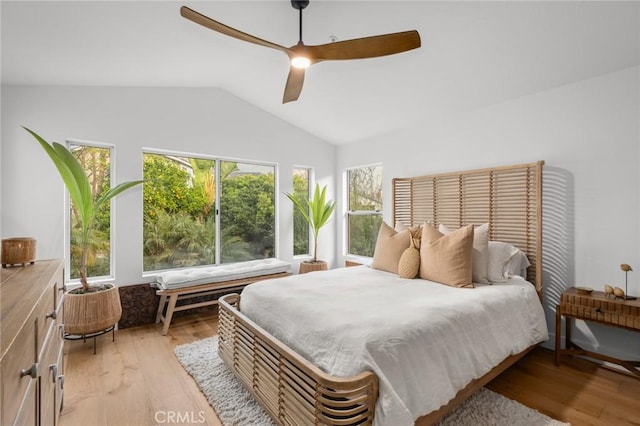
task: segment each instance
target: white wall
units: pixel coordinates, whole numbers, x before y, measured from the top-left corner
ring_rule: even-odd
[[[30,236],[37,239],[37,259],[64,258],[64,186],[55,168],[40,146],[20,125],[28,126],[49,141],[63,142],[72,139],[109,143],[115,146],[115,179],[117,183],[142,178],[142,147],[278,163],[280,177],[277,201],[279,236],[279,258],[293,262],[292,205],[283,193],[292,191],[292,170],[295,165],[306,165],[314,168],[316,180],[322,185],[328,184],[331,197],[335,183],[335,147],[221,90],[196,88],[131,88],[32,86],[3,86],[2,91],[2,206],[1,227],[3,237]],[[115,282],[121,286],[150,281],[142,275],[142,189],[138,187],[116,198],[115,239],[112,243],[115,255]],[[320,232],[319,257],[335,265],[335,220]]]
[[[383,191],[385,195],[384,219],[391,220],[391,178],[522,163],[545,160],[543,196],[543,263],[545,294],[545,309],[552,342],[555,323],[555,307],[563,290],[572,286],[589,286],[602,291],[604,282],[624,286],[624,274],[619,268],[620,263],[630,263],[635,270],[629,274],[629,294],[640,295],[640,104],[639,67],[625,70],[479,109],[435,121],[426,116],[423,121],[394,134],[380,136],[357,143],[339,147],[337,171],[362,164],[383,162]],[[587,348],[606,347],[609,353],[634,358],[640,351],[640,342],[633,332],[579,322],[576,338]],[[336,230],[341,237],[344,231],[342,221]],[[338,200],[343,199],[342,188],[338,187]],[[336,257],[344,259],[340,246]]]

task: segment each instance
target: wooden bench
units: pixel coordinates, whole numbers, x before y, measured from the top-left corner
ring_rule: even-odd
[[[178,300],[188,299],[196,297],[211,295],[219,292],[225,290],[242,287],[255,282],[263,280],[284,277],[293,274],[290,272],[282,272],[273,274],[263,275],[239,279],[228,280],[205,284],[201,284],[171,289],[160,289],[155,292],[160,298],[156,319],[156,323],[163,322],[162,334],[166,335],[168,331],[174,312],[218,304],[217,299],[210,300],[199,302],[188,303],[180,306],[175,306]],[[168,302],[166,312],[163,316],[164,309]]]

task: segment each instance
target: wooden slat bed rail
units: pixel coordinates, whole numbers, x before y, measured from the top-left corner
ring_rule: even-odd
[[[325,373],[280,342],[244,315],[239,311],[240,295],[230,294],[220,298],[219,323],[219,352],[220,356],[269,414],[282,425],[326,425],[331,426],[372,425],[378,393],[378,378],[373,372],[364,372],[353,377],[335,377]]]
[[[479,225],[489,222],[490,230],[490,240],[503,241],[513,244],[524,252],[532,263],[528,271],[528,280],[535,285],[539,295],[542,294],[541,242],[542,234],[542,176],[543,160],[534,163],[406,178],[396,178],[392,180],[393,200],[393,222],[398,221],[410,226],[418,225],[430,221],[437,225],[442,224],[455,228],[470,224]]]

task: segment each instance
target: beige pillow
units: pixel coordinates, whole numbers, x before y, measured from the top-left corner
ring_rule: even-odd
[[[473,282],[487,284],[489,283],[488,271],[489,255],[489,224],[487,223],[474,227],[472,262],[472,276]],[[447,226],[441,223],[438,228],[439,232],[446,235],[451,232]]]
[[[473,225],[467,225],[446,235],[441,233],[432,226],[423,226],[420,256],[421,260],[419,274],[421,278],[456,287],[473,287],[472,274]]]
[[[371,266],[373,268],[398,274],[398,264],[403,252],[410,246],[410,231],[406,230],[401,232],[397,232],[383,221],[380,227],[376,243],[373,259]]]
[[[403,252],[398,263],[398,275],[402,278],[412,279],[416,277],[418,273],[420,265],[420,254],[419,250],[420,244],[420,238],[412,237],[410,240],[410,247]]]

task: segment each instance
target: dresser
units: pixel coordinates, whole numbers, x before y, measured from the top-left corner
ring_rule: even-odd
[[[555,357],[556,365],[559,365],[561,355],[581,355],[620,365],[635,375],[640,377],[640,361],[634,360],[622,360],[606,355],[583,349],[573,342],[571,338],[571,319],[577,319],[600,323],[606,325],[625,329],[640,332],[640,300],[625,300],[609,296],[600,291],[585,293],[574,287],[568,289],[562,294],[560,304],[556,306],[556,326]],[[561,344],[561,318],[565,316],[565,348]]]
[[[63,369],[63,311],[64,281],[63,264],[62,260],[43,260],[27,266],[2,268],[0,282],[0,394],[1,398],[0,425],[56,425],[62,405],[64,380]]]

